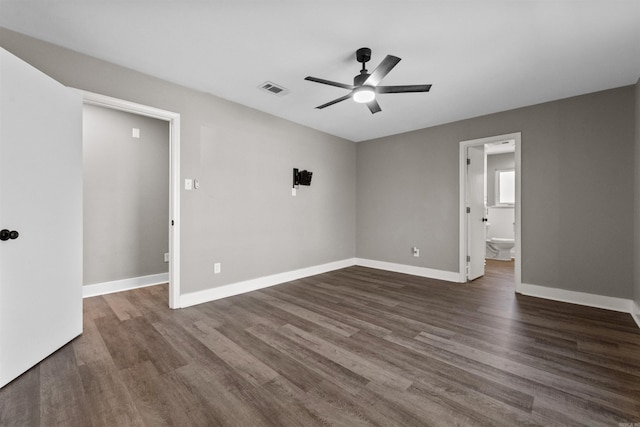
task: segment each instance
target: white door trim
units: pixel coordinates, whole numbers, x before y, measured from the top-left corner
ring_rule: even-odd
[[[107,96],[81,90],[77,90],[82,94],[84,103],[118,110],[149,117],[169,122],[170,126],[170,197],[169,216],[173,226],[169,225],[169,251],[170,255],[169,266],[169,308],[180,308],[180,187],[180,114]]]
[[[521,274],[522,257],[521,246],[521,136],[521,132],[463,141],[460,142],[459,163],[459,270],[460,282],[467,283],[467,274],[466,270],[467,262],[467,236],[466,205],[466,192],[467,188],[466,175],[466,152],[468,147],[472,146],[498,142],[508,140],[515,140],[515,179],[516,183],[515,218],[515,254],[516,252],[514,277],[515,281],[515,291],[520,292],[522,283]]]

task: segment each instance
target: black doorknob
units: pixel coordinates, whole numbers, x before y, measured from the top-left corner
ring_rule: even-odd
[[[19,237],[19,233],[16,231],[11,231],[7,229],[3,229],[1,230],[0,231],[0,241],[5,241],[11,239],[16,239]]]

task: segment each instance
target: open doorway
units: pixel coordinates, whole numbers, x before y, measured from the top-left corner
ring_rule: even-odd
[[[460,282],[466,282],[485,275],[485,261],[486,257],[510,262],[513,258],[515,291],[519,291],[521,282],[521,183],[520,179],[521,147],[521,133],[515,133],[460,142]],[[509,155],[493,158],[488,167],[487,156],[495,156],[509,152],[513,153],[512,163],[507,162]],[[513,248],[509,247],[511,238],[513,238]],[[493,261],[488,265],[496,265]]]
[[[179,168],[180,162],[179,156],[180,150],[180,115],[175,113],[88,92],[81,91],[85,105],[101,107],[168,122],[169,126],[169,199],[168,203],[169,212],[167,225],[169,254],[168,259],[169,307],[174,308],[180,308],[180,283],[179,279],[180,253],[180,197],[180,172]],[[116,282],[112,282],[115,289],[102,289],[96,294],[114,292],[134,287],[145,286],[149,284],[142,283],[137,286],[128,284],[123,288]],[[117,228],[112,232],[117,233]],[[85,291],[85,296],[89,296]]]

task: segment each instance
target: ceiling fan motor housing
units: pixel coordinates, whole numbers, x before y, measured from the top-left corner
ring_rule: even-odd
[[[367,78],[371,75],[365,72],[364,73],[354,76],[354,83],[353,85],[357,87],[362,86],[367,79]]]
[[[359,49],[356,52],[356,56],[357,62],[361,63],[365,63],[369,61],[371,58],[371,49],[369,48],[364,47]]]

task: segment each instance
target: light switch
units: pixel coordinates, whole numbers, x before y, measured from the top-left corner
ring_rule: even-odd
[[[133,128],[132,131],[132,137],[135,138],[140,138],[140,129],[136,128]]]
[[[192,190],[193,188],[193,179],[185,179],[185,190]]]

